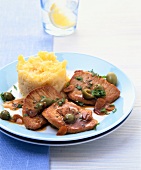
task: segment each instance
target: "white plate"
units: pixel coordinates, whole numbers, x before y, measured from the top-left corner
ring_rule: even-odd
[[[110,115],[103,116],[99,116],[95,114],[93,114],[94,118],[98,120],[100,124],[101,125],[97,126],[97,130],[92,130],[80,133],[74,134],[70,134],[62,136],[56,136],[57,131],[49,126],[43,131],[34,131],[28,130],[23,126],[6,121],[2,120],[0,120],[0,124],[1,128],[13,134],[31,139],[46,141],[62,142],[69,141],[84,139],[91,137],[95,137],[96,136],[104,133],[115,127],[122,122],[128,116],[131,111],[132,110],[135,98],[135,93],[133,85],[129,78],[119,69],[113,65],[107,62],[96,57],[82,54],[72,53],[56,53],[58,60],[62,61],[62,60],[66,59],[68,62],[67,69],[68,75],[72,75],[75,70],[93,70],[100,75],[105,75],[109,72],[113,72],[117,75],[118,79],[118,89],[121,91],[120,98],[114,102],[117,109],[118,110],[114,113],[111,112]],[[14,62],[6,66],[0,70],[0,81],[1,79],[0,93],[3,92],[7,91],[12,89],[13,94],[19,99],[20,95],[19,91],[15,90],[13,86],[14,85],[18,86],[17,85],[17,76],[16,67],[17,61]],[[2,103],[2,101],[0,101],[0,110],[3,110]],[[21,110],[17,110],[18,114],[21,114]],[[13,114],[12,111],[11,114]]]

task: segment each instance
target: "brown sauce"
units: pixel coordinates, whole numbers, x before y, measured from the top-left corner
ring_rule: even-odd
[[[102,116],[110,114],[111,111],[115,110],[115,105],[111,104],[112,105],[108,104],[110,105],[106,105],[103,109],[99,110],[94,108],[94,106],[81,106],[82,108],[87,109],[93,109],[93,112],[98,115]]]
[[[22,125],[24,124],[23,121],[23,117],[18,114],[14,114],[10,120],[10,122]]]
[[[115,105],[111,104],[107,104],[105,107],[99,110],[100,109],[95,109],[94,107],[94,113],[98,115],[106,115],[110,114],[110,112],[115,110]]]
[[[18,110],[20,107],[21,109],[23,104],[24,98],[20,98],[22,99],[18,99],[10,101],[4,103],[3,106],[4,108],[8,108],[12,110]]]

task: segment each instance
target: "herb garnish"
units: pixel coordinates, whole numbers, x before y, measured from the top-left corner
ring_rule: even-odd
[[[98,125],[100,125],[100,123],[97,123],[94,128],[94,130],[96,130]]]
[[[99,111],[106,114],[109,114],[105,108],[103,108]]]
[[[46,98],[46,96],[41,96],[41,99]]]
[[[22,108],[23,105],[22,104],[18,104],[17,107],[18,108]]]
[[[83,102],[75,101],[79,106],[84,106],[84,103]]]
[[[6,100],[4,96],[4,95],[3,91],[0,95],[1,98],[4,103]]]
[[[79,76],[74,78],[79,81],[83,81],[83,77]]]
[[[62,106],[65,102],[65,98],[60,99],[58,102],[57,102],[59,106]]]
[[[25,113],[23,116],[23,117],[27,117],[29,115]]]
[[[115,113],[117,110],[117,108],[116,108],[111,112]]]
[[[91,93],[93,96],[99,98],[97,97],[102,97],[106,96],[106,94],[105,90],[97,89],[95,89],[91,91]]]
[[[17,89],[17,88],[14,84],[13,86],[16,91]]]
[[[91,71],[87,71],[89,72],[93,75],[91,76],[99,76],[99,74],[95,73],[93,70],[93,68]]]
[[[105,76],[99,76],[102,78],[106,78],[108,76],[103,75]]]
[[[68,87],[70,84],[70,82],[67,82],[65,86]]]
[[[115,106],[112,102],[111,104],[109,104],[110,107]]]
[[[80,85],[76,85],[76,87],[78,90],[82,90],[82,87]]]

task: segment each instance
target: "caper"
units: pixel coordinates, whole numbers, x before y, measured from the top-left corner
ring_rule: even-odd
[[[117,77],[115,73],[111,72],[109,72],[106,77],[106,80],[110,83],[115,85],[116,87],[117,83]]]
[[[40,102],[43,102],[45,106],[46,107],[51,105],[51,103],[52,105],[54,101],[52,99],[44,97],[44,98],[41,99]]]
[[[72,114],[69,113],[64,116],[64,121],[69,124],[71,124],[75,122],[75,116],[76,115]]]
[[[40,102],[36,104],[35,109],[37,109],[39,111],[43,110],[44,106],[44,103],[42,102]]]
[[[97,84],[96,86],[95,84],[94,90],[104,90],[104,87],[99,84]]]
[[[5,101],[10,101],[15,99],[15,98],[12,93],[8,92],[5,92],[3,95],[5,99]]]
[[[0,114],[0,118],[4,120],[10,120],[11,117],[9,112],[7,110],[3,110]]]
[[[87,99],[93,99],[95,97],[91,94],[91,90],[89,89],[83,89],[82,93],[84,98]]]

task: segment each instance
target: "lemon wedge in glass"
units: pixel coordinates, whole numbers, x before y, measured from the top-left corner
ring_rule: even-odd
[[[66,29],[72,27],[76,24],[76,17],[72,12],[71,10],[65,7],[61,8],[59,8],[55,3],[53,4],[52,5],[50,9],[49,16],[51,21],[54,26],[59,28]]]

